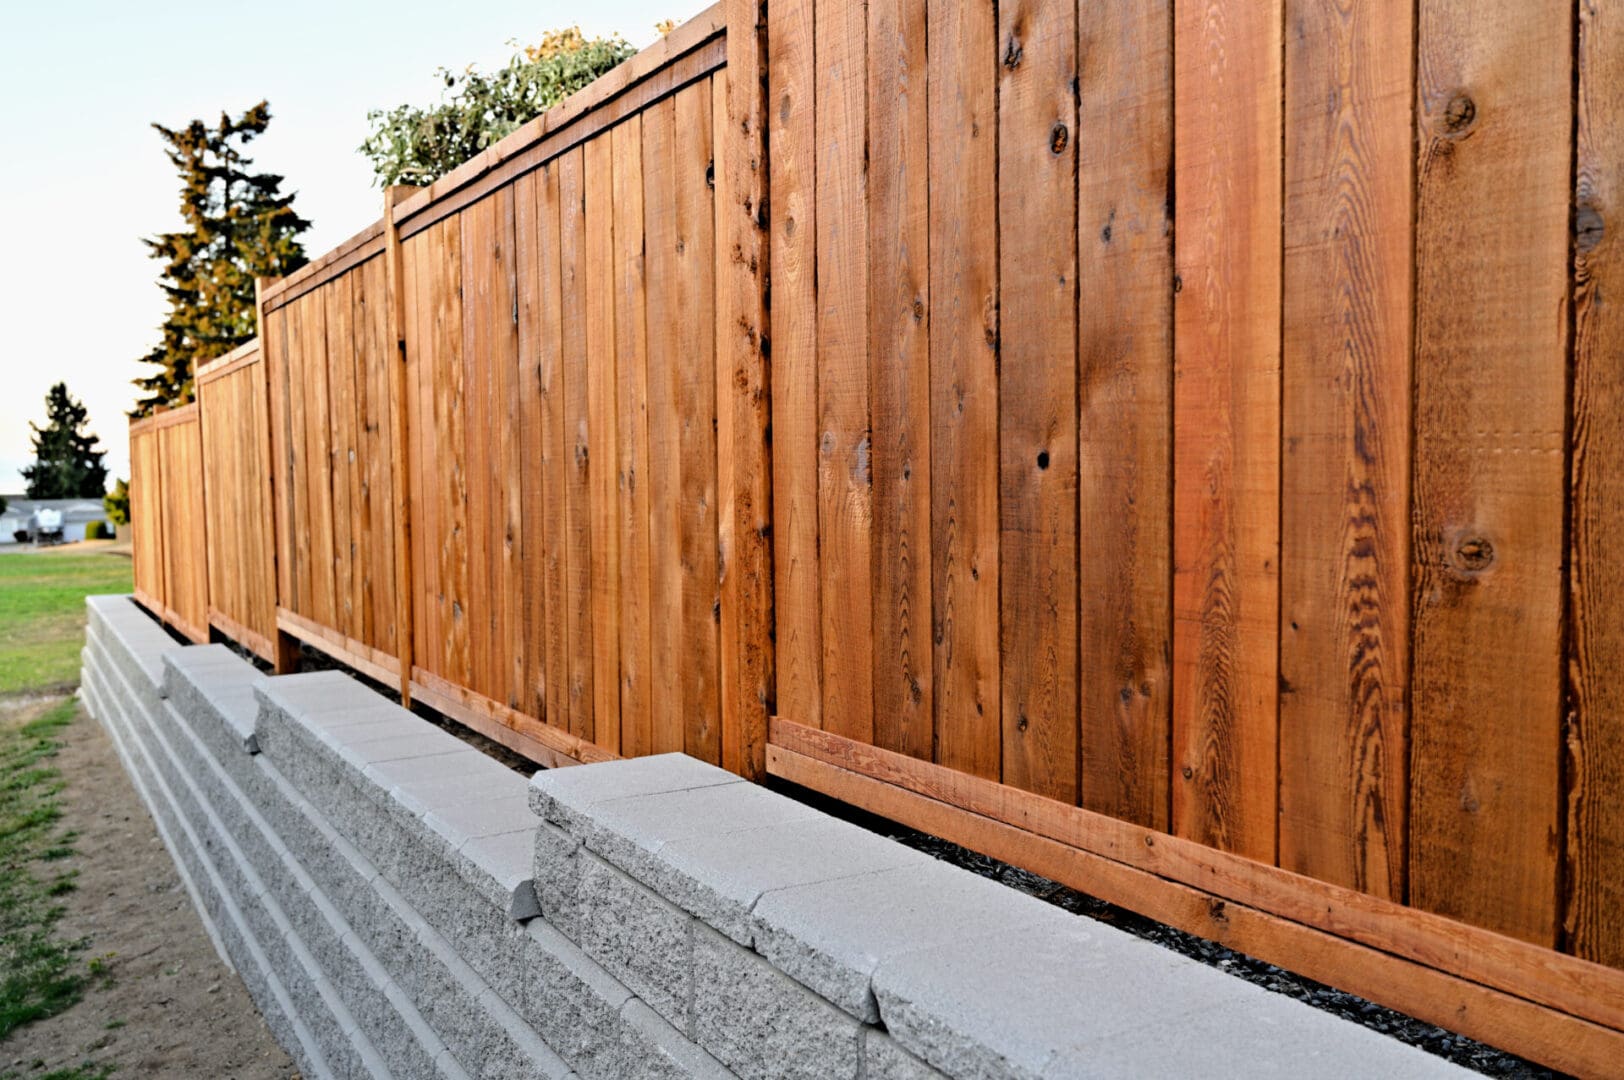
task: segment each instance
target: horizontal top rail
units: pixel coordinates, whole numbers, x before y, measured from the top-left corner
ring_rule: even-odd
[[[197,420],[199,404],[195,401],[185,405],[161,410],[149,416],[131,419],[129,427],[130,434],[135,435]]]
[[[200,385],[231,373],[260,360],[260,343],[257,336],[224,355],[208,362],[197,368],[193,379]]]
[[[395,218],[404,239],[562,153],[612,124],[726,65],[725,41],[726,21],[724,4],[717,3],[473,158],[407,198],[396,208]]]
[[[273,311],[374,257],[383,253],[385,248],[384,225],[381,217],[320,258],[266,286],[260,298],[265,312]]]

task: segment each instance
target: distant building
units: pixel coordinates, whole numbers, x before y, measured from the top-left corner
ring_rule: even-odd
[[[90,522],[107,519],[106,509],[100,500],[87,498],[77,499],[33,500],[17,496],[6,495],[7,505],[4,514],[0,516],[0,545],[16,544],[16,532],[30,528],[30,520],[35,510],[43,508],[53,509],[62,512],[63,540],[69,542],[84,540],[86,527]]]

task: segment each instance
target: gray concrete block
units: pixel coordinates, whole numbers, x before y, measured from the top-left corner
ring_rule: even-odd
[[[864,1033],[861,1076],[866,1080],[940,1080],[944,1075],[905,1050],[885,1032],[868,1027]]]
[[[1077,920],[1074,916],[996,883],[932,859],[897,869],[778,890],[761,896],[751,917],[755,948],[782,970],[858,1018],[872,1023],[880,1018],[870,985],[873,972],[886,958],[944,942],[957,941],[1020,926],[1064,927]]]
[[[520,774],[481,754],[478,761],[471,761],[449,775],[434,775],[385,785],[368,775],[387,796],[391,807],[413,817],[421,818],[431,811],[466,801],[516,796],[522,800],[527,796],[527,783]],[[537,821],[531,814],[529,824]]]
[[[537,815],[557,824],[568,811],[582,812],[603,801],[631,796],[742,782],[739,777],[686,755],[673,753],[626,760],[539,771],[531,780],[532,807]]]
[[[1214,970],[1109,927],[1070,915],[1071,924],[978,935],[886,958],[874,973],[874,987],[886,1028],[899,1045],[954,1077],[1047,1077],[1059,1047],[1139,1038],[1148,1024],[1158,1025],[1164,1034],[1182,1029],[1192,1018],[1211,1011],[1237,983]]]
[[[548,822],[539,822],[535,837],[532,880],[544,917],[572,941],[580,941],[579,914],[579,890],[581,841]]]
[[[523,926],[519,955],[525,974],[517,1007],[526,1021],[583,1076],[613,1077],[622,1052],[618,1016],[631,995],[629,990],[544,920],[535,920]]]
[[[423,827],[442,841],[451,852],[459,849],[470,840],[499,834],[526,831],[534,827],[536,820],[529,810],[525,793],[521,789],[511,795],[496,795],[486,798],[474,798],[449,804],[428,812],[422,820]]]
[[[644,1075],[707,1078],[722,1080],[736,1075],[673,1027],[644,1001],[634,997],[628,1000],[622,1008],[620,1018],[632,1036],[631,1045],[648,1048],[653,1053],[643,1053],[637,1071]]]
[[[472,783],[491,776],[490,766],[502,767],[477,749],[466,746],[453,752],[426,757],[387,761],[370,764],[362,771],[362,775],[382,792],[391,792],[402,787],[414,788],[431,782],[446,781],[465,781]]]
[[[567,818],[561,826],[581,837],[588,847],[642,881],[651,882],[661,877],[664,864],[659,855],[665,845],[694,837],[711,836],[752,828],[827,817],[819,811],[753,784],[738,783],[643,794],[595,802],[588,813]]]
[[[843,821],[822,815],[738,832],[712,832],[667,843],[639,869],[639,876],[670,900],[747,947],[755,944],[751,911],[762,896],[777,890],[914,865],[930,857]]]
[[[340,671],[329,670],[276,676],[267,679],[262,691],[262,700],[292,716],[301,716],[367,709],[385,700],[356,679]]]
[[[533,889],[532,864],[536,819],[531,817],[531,826],[517,831],[473,838],[464,843],[457,853],[458,868],[466,880],[485,895],[487,900],[507,907],[511,917],[521,920],[540,916],[539,902]]]
[[[858,1072],[862,1025],[775,968],[758,955],[702,925],[694,925],[694,984],[691,1034],[695,1041],[742,1077],[817,1080],[855,1077]]]
[[[581,948],[675,1026],[688,1029],[693,961],[692,942],[693,918],[590,852],[584,854],[579,885]]]

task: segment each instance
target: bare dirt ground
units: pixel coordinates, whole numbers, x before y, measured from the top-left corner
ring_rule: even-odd
[[[0,1045],[0,1073],[26,1078],[82,1065],[112,1067],[114,1080],[132,1077],[285,1080],[299,1076],[290,1060],[273,1039],[238,977],[220,961],[142,802],[129,781],[104,730],[82,710],[63,733],[63,749],[53,762],[64,778],[62,829],[77,831],[74,855],[63,865],[78,871],[76,892],[66,897],[68,912],[57,928],[62,937],[87,940],[81,959],[94,974],[82,1000],[60,1015],[20,1028]],[[44,710],[52,701],[26,706]]]

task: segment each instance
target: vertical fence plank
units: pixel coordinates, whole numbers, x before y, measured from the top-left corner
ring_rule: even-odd
[[[885,225],[871,231],[868,253],[869,308],[867,329],[872,393],[873,607],[872,643],[874,737],[877,745],[927,760],[933,752],[931,511],[928,88],[925,0],[873,0],[868,5],[868,183],[871,220]]]
[[[501,613],[494,653],[499,665],[495,697],[510,708],[519,708],[525,682],[525,589],[522,582],[525,557],[525,477],[520,468],[521,433],[518,338],[518,264],[515,259],[515,189],[511,183],[495,194],[495,265],[489,268],[495,275],[490,314],[490,366],[495,375],[494,468],[490,469],[491,495],[495,507],[494,536],[497,547],[497,597]]]
[[[1079,322],[1079,585],[1081,805],[1158,830],[1168,828],[1170,797],[1170,524],[1172,308],[1172,52],[1169,0],[1079,6],[1080,132],[1078,176]]]
[[[475,388],[466,384],[464,369],[463,235],[461,218],[454,215],[435,225],[433,277],[428,284],[427,298],[432,304],[432,341],[435,425],[440,476],[434,485],[438,497],[435,511],[439,532],[437,555],[441,596],[442,676],[463,686],[472,688],[474,675],[470,601],[468,524],[470,517],[470,491],[476,481],[470,480],[465,427],[470,421],[469,399]]]
[[[726,0],[728,66],[723,77],[713,80],[716,166],[717,290],[717,457],[720,527],[722,678],[722,765],[752,780],[764,776],[767,717],[775,711],[776,662],[773,635],[771,385],[767,238],[769,165],[765,129],[765,5],[762,0]]]
[[[563,364],[563,310],[560,208],[560,162],[554,161],[543,167],[537,178],[537,269],[539,288],[539,390],[541,398],[541,471],[544,479],[543,564],[546,625],[543,647],[547,721],[556,727],[571,731],[570,632],[573,610],[567,603],[570,559],[568,493],[573,444],[566,420],[566,386],[569,376]]]
[[[1020,184],[1001,184],[999,195],[1001,310],[999,395],[1001,644],[1003,657],[1001,721],[1004,783],[1068,802],[1076,802],[1078,781],[1077,584],[1076,229],[1076,8],[1031,0],[1000,5],[999,175],[1020,178]]]
[[[324,311],[326,368],[328,390],[329,486],[331,498],[333,573],[333,621],[323,624],[351,638],[357,637],[352,622],[353,613],[354,547],[352,540],[352,486],[355,449],[353,438],[354,410],[354,351],[351,330],[352,299],[350,275],[344,275],[314,291]]]
[[[867,243],[869,238],[865,96],[865,6],[843,0],[816,0],[816,73],[817,389],[819,426],[818,490],[821,591],[823,727],[867,743],[873,738],[872,497],[869,373],[866,316],[869,301]]]
[[[770,131],[772,181],[770,258],[773,298],[774,539],[779,713],[799,723],[822,726],[822,627],[818,519],[818,366],[816,128],[814,49],[814,0],[774,0],[768,7]]]
[[[1624,596],[1624,569],[1610,549],[1613,531],[1624,527],[1624,381],[1619,362],[1624,350],[1624,244],[1617,235],[1624,222],[1624,26],[1616,9],[1592,0],[1579,5],[1574,382],[1571,427],[1572,525],[1570,627],[1571,714],[1569,735],[1568,892],[1565,921],[1568,946],[1579,956],[1624,968],[1624,685],[1624,621],[1618,618],[1619,597]]]
[[[544,301],[556,304],[556,298],[543,298],[539,260],[543,231],[538,190],[543,174],[538,171],[519,177],[513,185],[517,334],[517,364],[516,375],[520,422],[517,430],[521,495],[520,526],[524,557],[521,574],[523,639],[518,710],[551,723],[557,719],[547,706],[548,657],[546,648],[548,615],[547,566],[555,556],[545,539],[550,489],[545,438],[543,380],[548,360],[544,358],[541,328]]]
[[[720,764],[719,640],[719,587],[717,579],[717,435],[715,221],[712,195],[707,179],[713,171],[713,87],[710,79],[679,92],[675,99],[673,173],[675,261],[671,269],[679,367],[674,403],[678,442],[673,449],[680,459],[677,505],[681,667],[680,681],[683,723],[680,749],[703,760]]]
[[[1413,658],[1410,898],[1416,906],[1548,945],[1555,940],[1561,671],[1559,644],[1563,556],[1571,106],[1572,5],[1556,2],[1425,0],[1419,7],[1418,168],[1417,176]]]
[[[1348,7],[1308,4],[1294,14],[1285,54],[1285,173],[1281,535],[1279,861],[1287,869],[1385,897],[1403,899],[1405,879],[1410,425],[1412,8],[1408,0],[1382,0]]]
[[[287,345],[288,368],[287,389],[290,404],[290,427],[292,512],[290,516],[294,581],[292,610],[309,618],[316,612],[315,585],[312,566],[311,458],[314,441],[309,429],[314,406],[315,390],[310,372],[307,314],[309,305],[300,299],[286,306],[288,332]]]
[[[614,175],[611,137],[603,134],[583,146],[585,207],[584,262],[588,446],[591,536],[590,553],[593,636],[594,742],[617,753],[622,745],[619,673],[621,600],[617,472],[619,435],[616,403],[617,371],[615,311]]]
[[[1179,835],[1270,863],[1275,860],[1278,602],[1281,56],[1281,0],[1177,0],[1175,20],[1175,147],[1178,220],[1175,259],[1175,429],[1173,830]]]
[[[496,698],[496,632],[501,613],[495,579],[492,523],[493,428],[495,424],[492,396],[493,366],[489,352],[493,303],[494,205],[491,199],[481,199],[447,220],[461,229],[462,337],[462,427],[466,481],[466,511],[457,521],[456,530],[466,538],[466,555],[462,570],[467,589],[462,611],[468,635],[471,676],[465,687],[488,698]]]
[[[568,455],[565,504],[568,524],[566,602],[568,612],[569,686],[569,731],[583,739],[594,740],[594,666],[596,625],[593,609],[593,559],[592,478],[588,452],[592,448],[591,385],[597,374],[590,364],[587,322],[591,280],[588,275],[585,152],[579,147],[564,154],[559,163],[562,312],[562,361],[565,429]]]
[[[641,116],[635,116],[611,130],[610,147],[613,159],[614,311],[616,434],[616,481],[619,527],[620,720],[623,752],[632,757],[647,754],[652,749],[651,672],[649,487],[647,328],[644,264],[644,215]]]
[[[384,334],[380,356],[389,401],[384,415],[389,437],[379,442],[391,452],[388,470],[392,533],[388,540],[390,574],[377,579],[394,589],[389,603],[380,602],[377,619],[389,619],[393,625],[391,644],[400,664],[400,694],[402,705],[410,707],[412,674],[417,647],[416,622],[419,614],[414,592],[423,585],[420,565],[415,561],[414,516],[421,504],[417,478],[420,468],[414,452],[416,413],[407,348],[407,328],[413,316],[415,294],[395,220],[395,208],[406,193],[402,187],[386,190],[384,220],[386,235],[384,282],[387,292],[383,306]]]
[[[996,102],[997,27],[992,6],[948,0],[931,0],[928,12],[928,60],[930,309],[929,313],[932,584],[933,637],[934,757],[939,764],[982,778],[997,779],[1001,773],[999,611],[998,358],[998,238]]]
[[[331,345],[328,332],[328,312],[323,291],[317,289],[298,300],[305,308],[305,373],[308,379],[307,429],[308,447],[306,462],[310,504],[312,607],[309,616],[324,626],[335,627],[340,610],[333,481],[335,469],[331,388]]]
[[[699,367],[698,358],[681,352],[679,340],[683,324],[704,322],[698,311],[677,306],[678,231],[674,147],[676,135],[676,100],[668,97],[644,110],[641,119],[641,172],[645,263],[642,280],[646,310],[646,419],[648,583],[650,751],[655,752],[682,751],[684,738],[682,528],[679,387],[685,371]]]

